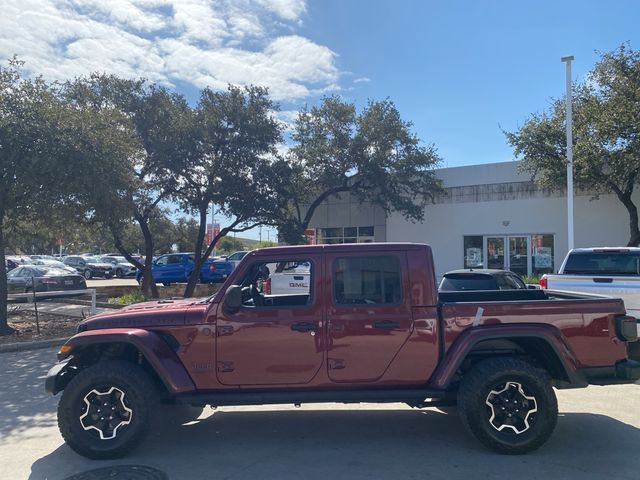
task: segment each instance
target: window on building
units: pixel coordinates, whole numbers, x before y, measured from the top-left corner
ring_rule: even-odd
[[[547,273],[553,273],[554,269],[554,236],[550,234],[539,234],[535,235],[532,235],[531,240],[532,258],[531,263],[533,275],[541,275]]]
[[[318,229],[318,244],[331,244],[354,243],[369,243],[374,241],[374,226],[368,226],[366,227],[348,227],[326,228]]]
[[[484,264],[483,251],[483,236],[464,236],[464,268],[483,268]]]
[[[395,304],[402,302],[402,294],[400,264],[398,257],[392,256],[372,256],[368,257],[358,257],[340,258],[335,261],[333,267],[333,292],[335,303],[339,305],[362,304],[372,305]]]
[[[486,235],[471,235],[463,237],[463,268],[476,268],[505,269],[513,271],[521,275],[540,275],[554,272],[554,234]]]

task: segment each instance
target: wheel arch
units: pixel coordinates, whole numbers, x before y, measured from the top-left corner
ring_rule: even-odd
[[[141,365],[169,395],[189,392],[195,390],[195,386],[189,374],[175,353],[173,342],[157,333],[140,329],[108,329],[110,330],[89,331],[78,334],[65,343],[58,354],[58,358],[62,362],[52,369],[47,377],[46,390],[54,394],[62,390],[75,374],[83,368],[101,361],[117,358]]]
[[[578,364],[573,354],[564,341],[559,330],[550,325],[535,324],[521,325],[500,325],[488,327],[471,328],[462,333],[448,350],[428,383],[437,388],[447,389],[468,369],[480,361],[490,357],[513,356],[524,358],[534,365],[547,371],[557,388],[576,388],[585,387],[589,384],[577,368]]]

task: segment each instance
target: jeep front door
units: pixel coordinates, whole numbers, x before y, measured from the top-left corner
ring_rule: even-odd
[[[321,254],[300,256],[286,256],[260,261],[260,257],[245,266],[240,274],[243,295],[242,304],[236,311],[229,311],[223,307],[219,309],[216,332],[216,366],[218,380],[221,384],[253,387],[281,385],[297,385],[309,383],[321,369],[324,357],[323,342],[325,327],[323,318],[321,277],[318,273],[321,266]],[[300,291],[300,285],[293,285],[290,292],[280,291],[276,294],[270,294],[267,287],[271,275],[281,275],[300,267],[307,262],[309,269],[309,282],[305,291]]]

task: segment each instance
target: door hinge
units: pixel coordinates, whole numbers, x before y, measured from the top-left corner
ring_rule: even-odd
[[[218,361],[217,364],[217,371],[220,373],[225,373],[232,372],[234,371],[234,367],[233,362]]]
[[[328,359],[328,366],[330,370],[344,369],[345,367],[344,360],[342,359]]]

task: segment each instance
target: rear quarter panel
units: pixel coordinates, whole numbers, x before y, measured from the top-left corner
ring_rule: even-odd
[[[570,353],[575,360],[576,368],[611,366],[617,361],[626,357],[626,345],[615,337],[614,317],[625,312],[623,302],[617,299],[604,300],[581,300],[553,300],[510,302],[460,303],[444,304],[442,310],[445,351],[449,350],[462,332],[473,326],[476,316],[479,315],[479,325],[526,324],[548,324],[558,329]]]

